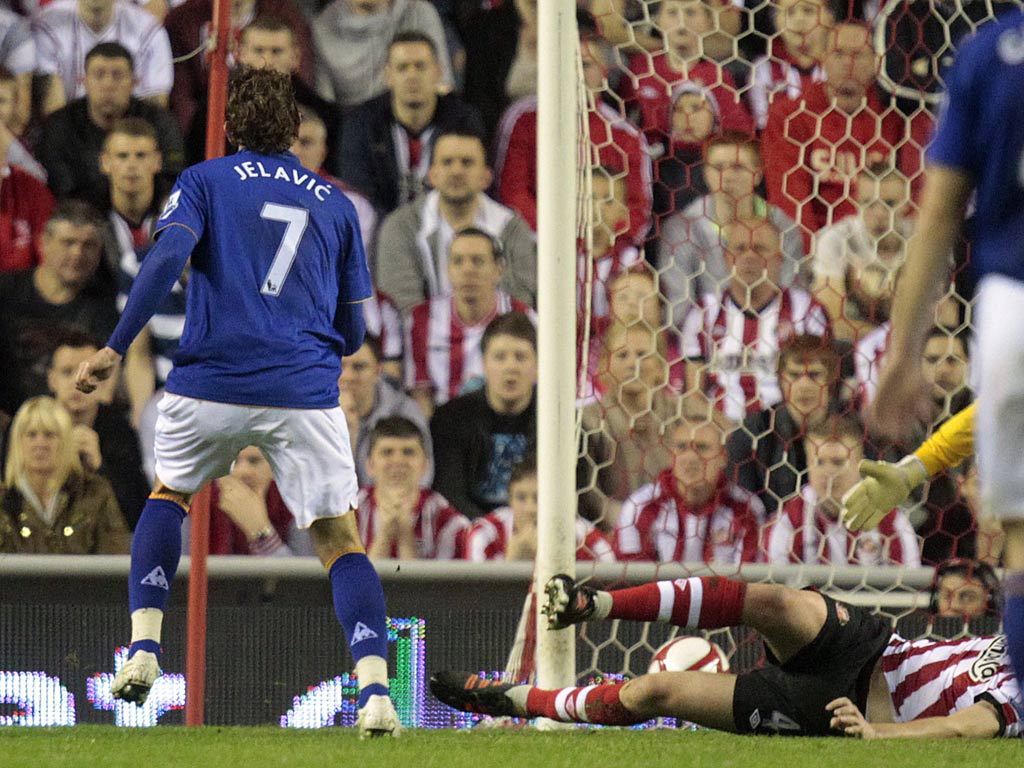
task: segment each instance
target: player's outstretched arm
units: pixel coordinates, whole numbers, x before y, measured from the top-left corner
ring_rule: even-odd
[[[859,469],[862,479],[843,496],[842,520],[851,531],[875,528],[886,515],[903,502],[928,476],[923,464],[914,456],[907,456],[898,463],[864,460],[860,462]]]
[[[106,345],[123,358],[132,342],[146,325],[179,278],[197,241],[192,231],[181,225],[171,225],[162,230],[155,245],[146,255],[130,291],[126,306],[116,327]]]
[[[892,329],[886,360],[870,415],[875,431],[884,436],[898,439],[903,438],[916,422],[927,420],[930,401],[926,396],[927,388],[920,365],[927,330],[933,323],[935,305],[949,278],[949,256],[956,242],[972,187],[971,178],[962,171],[933,164],[926,172],[921,211],[915,235],[909,242],[907,256],[893,300]]]
[[[911,455],[896,463],[862,461],[860,467],[862,479],[843,496],[842,520],[851,531],[873,528],[896,506],[902,503],[914,489],[930,476],[942,470],[954,467],[973,453],[974,440],[973,433],[976,405],[972,404],[946,422]]]
[[[867,739],[888,738],[993,738],[1000,734],[1002,727],[994,706],[986,701],[978,702],[964,709],[947,716],[923,718],[901,723],[869,723],[852,700],[845,697],[830,702],[825,708],[832,713],[831,728],[848,736]]]

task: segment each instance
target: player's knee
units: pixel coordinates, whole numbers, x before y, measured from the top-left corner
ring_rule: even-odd
[[[662,672],[657,674],[646,674],[628,681],[624,686],[620,695],[620,700],[624,706],[632,712],[642,715],[656,716],[668,712],[674,703],[674,697],[676,693],[672,678],[678,677],[675,673]]]
[[[310,526],[310,533],[314,548],[323,563],[327,566],[341,556],[352,553],[365,553],[365,548],[362,542],[356,522],[356,517],[354,511],[339,517],[318,519]]]

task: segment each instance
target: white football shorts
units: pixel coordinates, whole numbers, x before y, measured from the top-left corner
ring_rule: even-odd
[[[1024,519],[1024,283],[1002,275],[988,275],[979,284],[975,327],[977,339],[977,362],[979,385],[975,423],[975,453],[977,458],[984,511],[999,519]]]
[[[185,493],[195,493],[211,480],[226,475],[239,452],[250,444],[261,448],[272,468],[276,484],[298,527],[306,529],[317,519],[337,517],[356,507],[358,487],[346,420],[340,407],[329,409],[294,409],[248,406],[213,402],[165,393],[159,403],[155,440],[156,477],[168,488]]]

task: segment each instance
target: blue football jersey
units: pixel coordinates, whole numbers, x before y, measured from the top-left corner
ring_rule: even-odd
[[[191,257],[185,326],[166,387],[172,393],[211,401],[271,407],[326,408],[338,406],[337,380],[344,341],[333,322],[340,304],[360,302],[371,296],[371,283],[354,206],[340,190],[301,166],[293,154],[263,155],[243,150],[233,155],[208,161],[186,169],[179,178],[160,217],[156,232],[175,225],[187,228],[198,240]]]
[[[976,235],[973,243],[971,266],[977,277],[997,272],[1024,281],[1024,12],[1013,11],[982,27],[973,38],[963,44],[946,76],[946,91],[935,134],[927,155],[931,162],[968,173],[976,185]]]

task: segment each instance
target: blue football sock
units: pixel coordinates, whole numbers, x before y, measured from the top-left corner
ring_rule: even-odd
[[[387,660],[387,643],[386,612],[384,594],[380,579],[367,556],[362,553],[349,553],[338,558],[329,569],[336,615],[346,634],[354,661],[358,663],[365,656],[378,656],[382,659]],[[388,695],[387,685],[376,682],[366,685],[361,685],[358,707],[362,709],[370,695]]]
[[[1003,584],[1003,625],[1007,640],[1007,654],[1014,668],[1018,680],[1024,679],[1024,571],[1011,571],[1005,576]]]
[[[133,536],[131,551],[131,563],[129,581],[129,603],[130,613],[142,608],[154,608],[164,611],[169,596],[170,586],[174,578],[181,554],[182,539],[181,528],[186,512],[180,505],[170,500],[161,498],[148,498]]]

